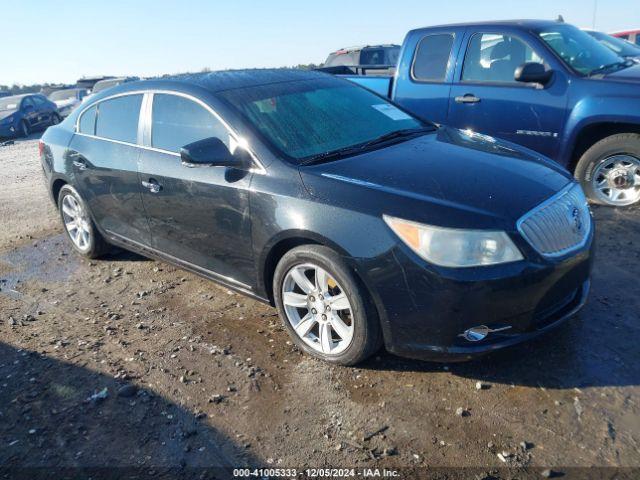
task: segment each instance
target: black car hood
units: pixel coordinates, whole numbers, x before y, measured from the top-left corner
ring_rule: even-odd
[[[7,111],[0,111],[0,120],[2,120],[12,115],[18,111],[16,110],[9,110]]]
[[[349,208],[356,208],[360,202],[365,202],[369,210],[377,205],[378,212],[443,226],[474,228],[515,227],[515,221],[566,186],[572,179],[571,175],[557,164],[529,150],[487,137],[455,129],[443,127],[435,134],[429,134],[392,146],[341,160],[300,169],[303,182],[311,195],[333,202],[350,203]],[[433,208],[422,208],[426,202]],[[351,188],[341,188],[341,184]]]

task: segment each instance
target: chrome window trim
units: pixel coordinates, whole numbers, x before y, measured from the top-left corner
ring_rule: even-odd
[[[545,258],[556,258],[564,256],[576,250],[583,248],[588,242],[594,228],[594,224],[589,207],[588,202],[585,205],[589,213],[589,226],[582,241],[572,246],[556,252],[550,253],[541,252],[529,239],[522,229],[522,225],[531,217],[537,213],[560,199],[567,194],[574,188],[580,184],[571,180],[564,188],[554,195],[541,203],[522,216],[516,223],[517,230],[523,239],[540,255]]]
[[[195,102],[200,105],[212,114],[227,130],[232,139],[248,151],[254,163],[258,167],[249,169],[251,173],[266,174],[266,170],[253,151],[229,124],[211,107],[205,102],[190,94],[168,90],[160,89],[145,89],[119,93],[103,98],[86,106],[79,114],[74,125],[74,134],[140,148],[147,150],[170,155],[180,157],[179,153],[169,151],[157,148],[151,146],[151,131],[153,94],[165,94],[179,96]],[[105,101],[120,97],[140,94],[144,95],[140,111],[138,131],[138,142],[143,142],[136,144],[110,139],[100,136],[81,133],[79,130],[80,119],[91,107],[96,106]],[[140,130],[141,126],[143,131],[142,138],[140,135]],[[98,129],[96,125],[94,132]]]

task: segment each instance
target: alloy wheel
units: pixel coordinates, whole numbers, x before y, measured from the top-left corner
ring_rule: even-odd
[[[597,166],[593,174],[592,181],[593,188],[599,197],[605,202],[611,205],[620,206],[630,205],[640,200],[640,159],[630,155],[615,155],[607,158]]]
[[[62,214],[65,227],[71,239],[76,247],[82,251],[87,251],[90,247],[91,232],[88,215],[78,200],[73,195],[69,194],[62,199]]]
[[[287,320],[297,335],[303,342],[314,350],[325,355],[338,355],[346,350],[352,342],[354,331],[354,318],[351,305],[345,292],[332,275],[318,265],[307,263],[295,266],[288,271],[284,278],[282,289],[282,299]]]

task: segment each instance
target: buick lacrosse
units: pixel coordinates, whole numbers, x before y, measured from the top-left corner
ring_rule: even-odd
[[[437,126],[418,118],[368,90],[322,73],[284,70],[255,70],[189,75],[123,84],[92,97],[59,125],[48,129],[40,142],[40,156],[49,189],[73,248],[85,257],[98,258],[113,245],[174,264],[276,307],[293,341],[307,353],[330,362],[352,366],[383,346],[399,355],[438,360],[462,360],[531,338],[556,326],[581,308],[588,293],[592,259],[593,223],[584,194],[568,172],[535,152],[473,132]]]

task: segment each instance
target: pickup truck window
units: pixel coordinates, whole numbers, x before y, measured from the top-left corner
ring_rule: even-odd
[[[584,75],[589,75],[607,68],[624,67],[624,59],[585,32],[571,25],[558,25],[553,28],[540,31],[538,35],[570,68]]]
[[[412,75],[415,80],[419,81],[442,82],[445,80],[448,65],[454,38],[452,34],[446,33],[444,34],[431,34],[422,38],[417,48],[412,68]]]
[[[269,144],[291,161],[298,164],[303,163],[306,158],[359,145],[398,131],[423,128],[423,123],[387,101],[365,89],[340,80],[328,79],[278,83],[224,91],[217,94],[243,116],[253,128],[265,138]]]
[[[530,47],[520,40],[511,36],[492,33],[475,33],[470,40],[463,66],[462,81],[494,83],[515,83],[514,75],[517,67],[526,62],[532,62],[543,63],[541,58]]]

